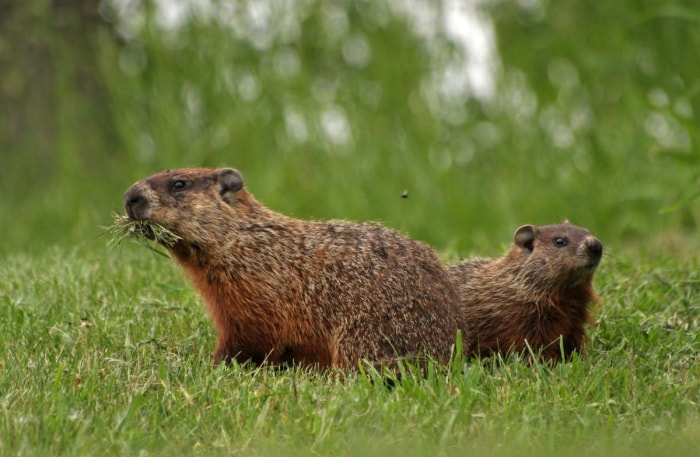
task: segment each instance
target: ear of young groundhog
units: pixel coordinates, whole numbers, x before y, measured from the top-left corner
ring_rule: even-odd
[[[237,193],[243,188],[244,184],[243,177],[239,171],[231,168],[223,168],[218,170],[217,188],[222,199],[231,205],[235,204]]]
[[[524,225],[517,229],[514,236],[514,240],[515,244],[524,250],[532,252],[534,248],[534,242],[536,238],[536,227],[532,225]]]

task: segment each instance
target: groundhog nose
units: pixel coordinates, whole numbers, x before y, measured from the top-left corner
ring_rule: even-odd
[[[144,196],[136,186],[132,186],[132,187],[128,189],[124,195],[125,209],[128,215],[132,219],[139,219],[142,212],[147,202]]]
[[[592,255],[595,257],[599,258],[602,256],[603,250],[603,246],[601,242],[597,239],[595,238],[590,238],[587,243],[587,246],[590,253]]]

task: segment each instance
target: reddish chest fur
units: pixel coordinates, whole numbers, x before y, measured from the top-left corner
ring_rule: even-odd
[[[516,300],[510,302],[507,309],[473,310],[474,318],[471,322],[475,322],[478,315],[482,319],[480,323],[475,323],[469,327],[478,335],[474,349],[484,356],[494,352],[520,352],[529,348],[535,353],[541,351],[543,359],[560,360],[563,351],[564,357],[568,357],[573,352],[582,348],[586,341],[585,325],[591,323],[587,307],[591,299],[590,294],[584,289],[577,289],[554,294],[545,302],[520,302]]]
[[[295,362],[329,368],[333,363],[329,336],[320,328],[313,328],[303,315],[290,316],[287,310],[295,308],[291,304],[300,302],[302,295],[289,284],[286,296],[287,303],[281,303],[280,296],[267,293],[269,286],[263,282],[258,282],[251,276],[242,276],[232,280],[229,271],[214,267],[205,268],[190,261],[185,260],[180,262],[188,273],[195,287],[202,295],[218,330],[218,342],[213,359],[228,362],[235,356],[242,360],[249,359],[258,365],[265,361],[274,363]],[[228,344],[232,339],[236,341],[235,354]]]

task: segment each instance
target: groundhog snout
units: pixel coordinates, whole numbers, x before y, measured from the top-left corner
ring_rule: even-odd
[[[126,212],[130,219],[138,220],[147,218],[149,204],[147,199],[138,183],[129,188],[124,194],[125,208]]]
[[[601,242],[595,237],[590,236],[585,239],[584,244],[591,259],[597,263],[601,258],[603,251],[603,246]]]

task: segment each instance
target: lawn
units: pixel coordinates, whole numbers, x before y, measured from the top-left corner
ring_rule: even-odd
[[[335,455],[463,455],[476,452],[491,455],[696,455],[700,447],[700,350],[698,294],[700,279],[696,261],[650,260],[644,265],[606,256],[595,281],[603,302],[595,313],[599,324],[591,328],[592,343],[585,357],[557,366],[531,365],[519,359],[454,360],[450,366],[437,366],[424,377],[408,368],[401,382],[389,389],[376,373],[320,372],[239,366],[212,368],[209,362],[215,336],[203,304],[171,261],[137,245],[111,250],[92,240],[75,249],[55,248],[40,256],[17,254],[7,256],[0,269],[1,337],[4,356],[0,361],[0,451],[4,455]]]
[[[4,3],[0,21],[0,456],[167,455],[324,455],[440,456],[472,454],[558,456],[571,455],[700,456],[700,189],[700,66],[700,8],[688,0],[591,2],[493,1],[300,1],[176,2],[27,0]],[[518,225],[570,222],[590,229],[606,246],[595,284],[601,299],[586,356],[558,366],[533,365],[517,358],[469,360],[456,356],[449,366],[434,366],[425,377],[408,369],[392,389],[378,373],[320,372],[239,366],[212,368],[210,361],[216,337],[203,303],[171,260],[130,242],[113,249],[99,231],[123,205],[122,192],[135,181],[158,171],[189,166],[236,167],[244,174],[247,188],[269,208],[300,219],[375,220],[433,246],[448,263],[462,256],[494,256],[504,251]],[[162,10],[164,4],[190,4],[171,17]],[[470,83],[481,69],[482,92]]]

